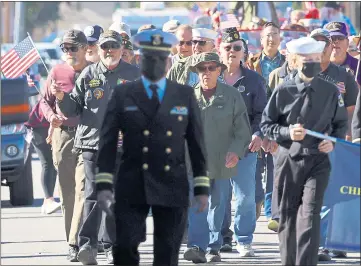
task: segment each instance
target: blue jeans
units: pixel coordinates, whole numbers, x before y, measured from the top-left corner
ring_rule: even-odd
[[[264,207],[265,215],[267,219],[274,218],[273,216],[272,218],[272,198],[273,184],[274,166],[273,157],[270,153],[266,153],[264,158],[266,167],[266,187],[265,200]]]
[[[237,175],[231,178],[231,183],[236,200],[235,205],[235,215],[234,230],[236,241],[241,244],[248,244],[252,243],[253,235],[256,225],[256,214],[255,191],[255,177],[257,157],[257,153],[249,153],[246,157],[239,161],[237,165]],[[212,180],[211,189],[211,194],[209,202],[209,210],[207,219],[208,221],[210,233],[210,239],[208,247],[208,250],[214,250],[219,251],[223,242],[221,231],[226,210],[227,202],[229,202],[230,195],[229,184],[229,179],[217,179]]]

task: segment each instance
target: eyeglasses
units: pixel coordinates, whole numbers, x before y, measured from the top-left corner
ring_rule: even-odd
[[[233,45],[235,46],[228,46],[224,47],[225,51],[230,52],[233,47],[233,50],[237,52],[242,50],[242,46],[238,45]]]
[[[78,46],[71,46],[67,47],[61,47],[61,48],[64,53],[73,52],[78,52],[79,48]]]
[[[207,44],[205,43],[212,43],[212,41],[206,41],[202,40],[204,41],[197,40],[193,40],[191,41],[193,45],[200,44],[198,45],[203,46]]]
[[[346,37],[345,36],[341,36],[337,35],[339,36],[331,36],[331,38],[333,42],[337,41],[341,41],[346,39]]]
[[[192,41],[180,41],[179,44],[179,46],[184,46],[182,45],[191,46],[192,45]]]
[[[102,50],[117,49],[119,49],[121,46],[121,44],[114,42],[107,42],[100,45],[100,46]]]
[[[198,72],[203,73],[207,72],[207,70],[211,72],[212,72],[216,71],[218,66],[212,65],[210,66],[198,66],[197,68]]]

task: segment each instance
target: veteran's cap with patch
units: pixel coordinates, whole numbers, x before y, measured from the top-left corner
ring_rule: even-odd
[[[78,45],[87,45],[88,43],[87,39],[85,35],[82,31],[74,29],[67,31],[64,35],[60,44],[60,46],[61,46],[66,43]]]
[[[323,28],[328,30],[330,33],[331,37],[334,36],[341,36],[348,37],[347,27],[345,23],[341,22],[328,22]]]
[[[95,26],[89,26],[84,29],[84,33],[87,39],[88,43],[89,44],[91,45],[98,41],[101,33],[105,32],[104,31],[102,27],[98,25],[93,25]]]
[[[310,37],[301,37],[303,38],[296,39],[289,42],[286,45],[288,52],[294,54],[311,54],[322,53],[326,44],[324,41],[317,41],[314,39]]]
[[[235,42],[241,40],[240,35],[236,27],[230,27],[232,28],[227,28],[222,30],[221,35],[222,33],[222,42],[225,43],[230,43]]]
[[[178,43],[179,42],[175,35],[170,33],[163,32],[162,30],[157,29],[155,30],[147,30],[139,33],[132,38],[132,43],[137,47],[142,50],[141,52],[144,50],[157,51],[170,52],[172,47]]]
[[[129,50],[133,50],[133,46],[131,42],[128,40],[124,40],[123,42],[123,46],[124,48]]]
[[[324,38],[328,41],[327,42],[331,43],[332,41],[329,31],[327,29],[323,29],[319,28],[314,30],[310,33],[310,37],[315,39],[315,37],[319,36]]]
[[[118,43],[122,43],[122,39],[121,35],[117,32],[112,30],[105,30],[100,36],[99,41],[99,45],[100,45],[109,41],[117,42]]]

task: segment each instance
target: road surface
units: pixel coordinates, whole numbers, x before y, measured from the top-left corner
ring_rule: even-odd
[[[67,250],[67,245],[65,241],[63,219],[60,212],[50,215],[44,215],[40,213],[43,195],[40,182],[40,176],[41,168],[40,163],[35,154],[33,162],[33,174],[35,203],[30,207],[21,207],[15,208],[10,205],[9,200],[9,192],[7,187],[1,187],[1,265],[81,265],[81,263],[70,263],[66,260]],[[222,262],[216,265],[280,265],[280,261],[277,235],[267,229],[265,216],[262,216],[257,223],[257,227],[254,237],[255,258],[240,258],[235,250],[231,253],[222,253]],[[150,216],[147,221],[147,241],[140,246],[141,260],[141,265],[151,265],[152,259],[152,234],[153,230],[152,225],[152,219]],[[330,265],[360,265],[360,253],[349,253],[349,259],[335,260],[331,263],[323,263]],[[186,245],[182,245],[180,256],[180,265],[194,265],[194,264],[183,260],[183,253]],[[98,257],[98,263],[101,265],[106,265],[105,255],[101,253]]]

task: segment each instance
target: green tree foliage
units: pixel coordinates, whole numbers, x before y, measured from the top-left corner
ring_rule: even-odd
[[[47,25],[51,21],[55,21],[59,19],[59,6],[61,2],[27,2],[23,1],[24,5],[25,27],[25,31],[32,32],[33,29],[37,27],[42,27]]]

